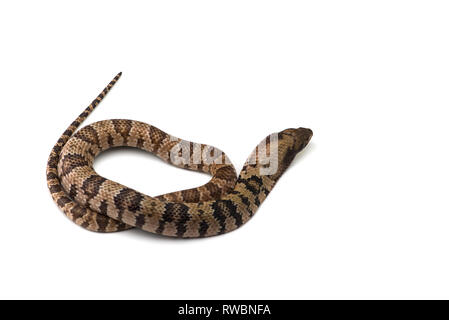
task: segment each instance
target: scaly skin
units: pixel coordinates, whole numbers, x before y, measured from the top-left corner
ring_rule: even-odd
[[[244,224],[251,218],[295,157],[308,143],[312,136],[312,130],[303,128],[283,130],[277,134],[277,147],[271,156],[277,160],[278,165],[275,171],[265,174],[266,165],[259,157],[259,149],[267,146],[266,150],[270,150],[270,135],[261,142],[251,155],[237,178],[234,168],[225,154],[211,146],[196,144],[175,138],[152,126],[141,122],[129,120],[108,120],[97,122],[83,128],[74,134],[74,132],[104,97],[121,75],[121,72],[69,127],[64,133],[51,152],[47,167],[47,181],[53,199],[69,218],[77,224],[92,231],[111,232],[137,227],[146,231],[167,236],[187,238],[212,236],[232,231]],[[149,196],[98,175],[92,167],[95,157],[101,152],[117,146],[127,146],[136,147],[153,153],[169,163],[188,169],[210,173],[213,177],[206,185],[199,187],[154,197]],[[170,153],[178,144],[191,147],[185,163],[174,163]],[[216,155],[213,162],[196,159],[194,150]]]

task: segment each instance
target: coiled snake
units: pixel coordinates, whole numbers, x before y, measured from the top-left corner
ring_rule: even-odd
[[[120,77],[120,72],[65,131],[51,151],[47,166],[47,182],[51,195],[58,206],[73,222],[91,231],[106,232],[115,232],[135,227],[151,232],[167,236],[187,238],[213,236],[231,231],[239,227],[251,218],[295,157],[308,143],[312,136],[312,130],[303,128],[287,129],[267,137],[256,148],[246,162],[238,177],[234,168],[225,154],[218,149],[207,145],[193,143],[175,138],[153,126],[141,122],[129,120],[110,120],[100,121],[84,127],[75,133],[77,129],[105,96]],[[175,192],[155,197],[151,197],[98,175],[93,168],[93,161],[100,152],[116,146],[127,146],[136,147],[150,152],[176,166],[211,174],[212,178],[208,183],[200,187]],[[269,172],[265,156],[275,160],[276,167]]]

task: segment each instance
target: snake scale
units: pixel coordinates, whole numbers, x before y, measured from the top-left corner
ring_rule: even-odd
[[[295,157],[308,143],[312,136],[312,130],[303,128],[284,130],[276,134],[276,152],[270,151],[271,135],[264,139],[251,154],[242,169],[238,177],[234,168],[225,154],[220,150],[211,146],[194,143],[176,138],[155,127],[138,121],[128,120],[108,120],[96,122],[76,131],[80,125],[96,107],[114,85],[120,77],[120,72],[65,131],[52,149],[47,165],[47,184],[53,199],[57,205],[73,222],[91,231],[104,232],[114,232],[136,227],[152,233],[175,237],[190,238],[213,236],[229,232],[238,228],[251,218]],[[131,146],[148,151],[171,164],[184,168],[211,174],[213,178],[206,184],[199,187],[151,197],[98,175],[93,168],[93,161],[100,152],[118,146]],[[277,169],[269,174],[261,174],[263,168],[267,167],[266,162],[261,161],[260,150],[265,150],[266,154],[275,158],[277,162]],[[174,147],[179,149],[175,154],[182,155],[182,146],[187,146],[190,153],[175,159],[172,155]],[[198,154],[209,155],[209,161],[204,161]]]

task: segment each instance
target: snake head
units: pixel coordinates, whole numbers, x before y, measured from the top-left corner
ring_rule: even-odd
[[[292,150],[296,153],[300,152],[301,150],[305,148],[311,139],[313,135],[312,129],[305,128],[299,127],[301,128],[293,129],[295,128],[286,129],[280,132],[280,138],[287,141],[285,142],[290,145],[291,150]]]

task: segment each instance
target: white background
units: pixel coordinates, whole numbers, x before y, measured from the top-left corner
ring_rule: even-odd
[[[448,149],[449,61],[449,2],[441,1],[78,1],[71,4],[59,1],[3,1],[0,5],[0,69],[1,143],[0,298],[235,298],[325,298],[449,298],[449,153]],[[265,135],[289,127],[308,126],[316,133],[307,149],[298,157],[250,222],[231,234],[200,240],[167,239],[136,230],[113,234],[98,234],[86,231],[69,221],[54,204],[46,187],[45,168],[50,149],[68,125],[120,70],[124,76],[85,124],[104,119],[121,118],[145,121],[181,138],[211,144],[225,150],[239,170],[252,149]],[[199,185],[209,180],[209,176],[176,169],[141,151],[122,150],[100,155],[94,166],[100,174],[151,195]]]

